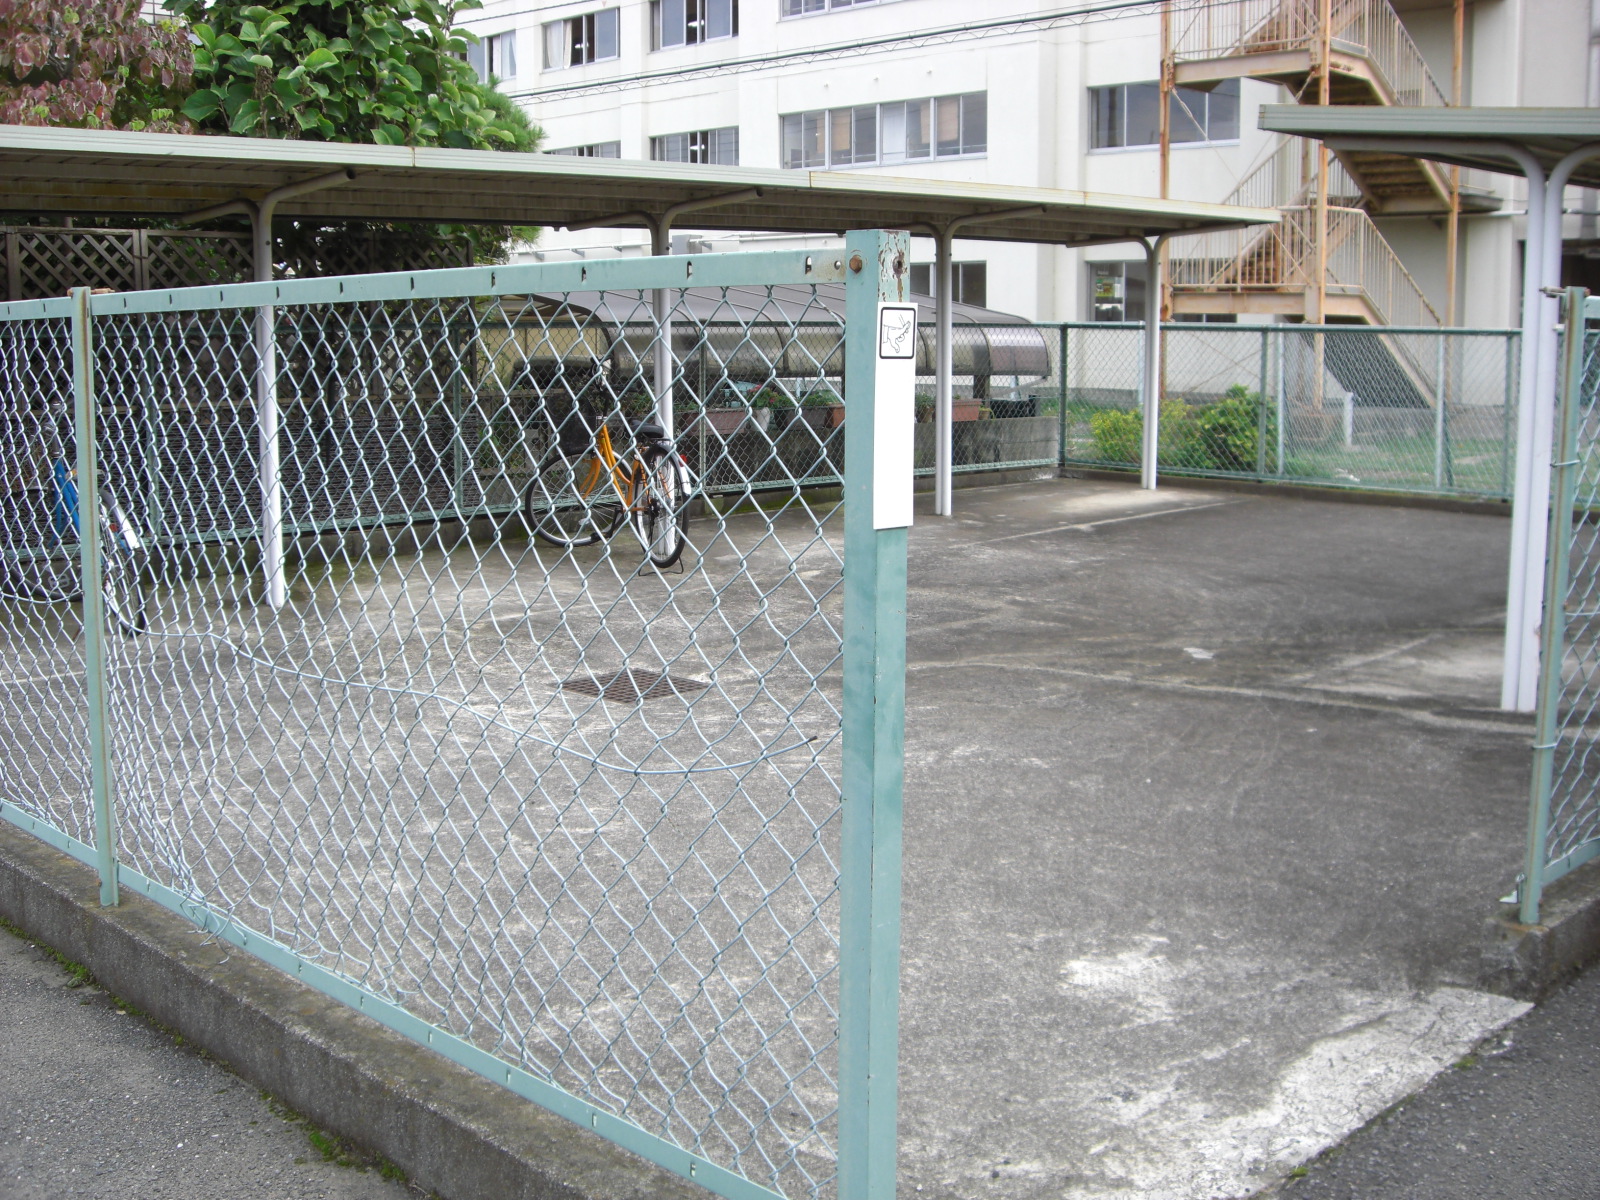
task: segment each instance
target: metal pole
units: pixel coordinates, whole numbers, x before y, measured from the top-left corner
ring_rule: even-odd
[[[1256,474],[1260,476],[1266,473],[1267,402],[1269,393],[1268,388],[1268,362],[1269,348],[1267,326],[1261,327],[1258,374],[1257,407],[1257,439]]]
[[[1067,382],[1068,328],[1064,322],[1059,329],[1059,375],[1058,398],[1058,467],[1064,469],[1067,463]]]
[[[953,353],[952,309],[953,287],[953,232],[949,224],[936,229],[936,281],[935,285],[936,371],[935,420],[936,425],[935,494],[935,514],[947,516],[953,515]]]
[[[1158,473],[1160,384],[1161,377],[1160,268],[1160,249],[1165,235],[1143,243],[1146,252],[1147,272],[1142,400],[1143,410],[1143,443],[1141,449],[1141,488],[1148,490],[1156,490]]]
[[[1554,398],[1558,367],[1556,347],[1559,314],[1557,298],[1543,290],[1559,286],[1562,243],[1562,210],[1565,186],[1573,170],[1585,160],[1600,156],[1600,145],[1590,144],[1568,153],[1551,172],[1544,187],[1542,233],[1533,294],[1536,310],[1535,328],[1538,348],[1528,426],[1533,441],[1527,512],[1522,531],[1526,540],[1521,576],[1523,594],[1521,598],[1517,674],[1514,681],[1516,711],[1533,711],[1537,698],[1539,632],[1545,559],[1550,480],[1550,457],[1554,432]],[[1532,197],[1530,188],[1530,224],[1532,220]]]
[[[1538,611],[1538,575],[1530,579],[1530,552],[1536,548],[1542,562],[1544,501],[1548,486],[1548,439],[1544,456],[1539,453],[1535,434],[1536,390],[1540,341],[1538,326],[1540,314],[1539,280],[1544,236],[1544,210],[1545,174],[1530,153],[1523,164],[1528,183],[1527,222],[1524,253],[1516,446],[1516,466],[1512,496],[1512,520],[1508,575],[1506,628],[1502,676],[1501,709],[1509,711],[1528,711],[1533,706],[1520,695],[1524,656],[1535,652],[1537,615],[1529,622],[1524,613]],[[1535,490],[1541,494],[1536,508]]]
[[[108,677],[97,452],[97,402],[95,398],[91,288],[77,287],[70,290],[73,303],[71,323],[74,374],[77,510],[82,586],[82,615],[85,634],[85,667],[91,787],[97,865],[100,881],[100,902],[105,907],[119,904],[117,832],[113,803],[108,737]]]
[[[279,440],[279,414],[277,398],[277,372],[274,306],[266,305],[257,309],[255,321],[256,371],[255,385],[258,434],[258,476],[261,499],[260,544],[265,603],[275,611],[283,608],[287,597],[282,520],[282,485]],[[269,197],[252,214],[254,273],[257,281],[271,281],[273,274],[272,216],[275,205]]]
[[[1287,408],[1286,403],[1286,368],[1285,364],[1287,347],[1286,333],[1279,329],[1277,336],[1276,383],[1275,389],[1276,427],[1276,462],[1275,473],[1281,478],[1285,473],[1286,427]]]
[[[1514,434],[1511,406],[1514,393],[1515,366],[1520,343],[1516,334],[1508,332],[1505,336],[1502,412],[1500,491],[1509,500],[1511,487],[1510,466],[1510,452]]]
[[[1436,489],[1443,490],[1446,466],[1445,457],[1446,354],[1445,336],[1441,333],[1437,335],[1436,372],[1434,395],[1435,412],[1434,423],[1435,448],[1434,459],[1434,485]]]
[[[879,432],[902,439],[914,407],[914,359],[909,363],[903,396],[878,394],[880,304],[909,300],[908,235],[864,230],[849,234],[845,244],[850,267],[846,285],[846,392],[851,411],[845,426],[845,539],[842,728],[842,818],[840,892],[839,1127],[838,1200],[891,1200],[895,1197],[902,800],[903,796],[907,530],[903,527],[879,528],[874,504],[880,487],[905,488],[909,521],[910,469],[905,480],[876,478]]]
[[[1573,510],[1579,456],[1577,445],[1583,374],[1587,291],[1576,287],[1566,292],[1566,335],[1561,375],[1559,449],[1552,465],[1555,494],[1549,522],[1550,549],[1545,574],[1546,618],[1544,624],[1544,651],[1540,667],[1525,873],[1519,887],[1520,921],[1530,925],[1538,922],[1545,866],[1555,753],[1557,749]]]
[[[674,372],[670,296],[668,289],[653,289],[652,306],[657,333],[653,366],[653,381],[655,396],[655,417],[669,439],[674,436],[672,392],[672,381]],[[658,256],[670,254],[670,217],[661,217],[651,221],[652,254]]]

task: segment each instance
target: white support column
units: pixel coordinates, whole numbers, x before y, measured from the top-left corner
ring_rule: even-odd
[[[277,396],[277,369],[274,306],[264,305],[256,310],[255,323],[256,368],[255,391],[258,438],[258,481],[261,495],[260,544],[264,600],[274,612],[285,606],[287,596],[282,521],[282,482],[279,443],[279,414]],[[268,283],[273,277],[272,219],[275,203],[270,197],[252,212],[252,237],[255,280]]]
[[[1515,472],[1512,495],[1512,519],[1502,680],[1501,709],[1509,711],[1531,711],[1532,694],[1524,701],[1522,682],[1529,672],[1537,674],[1537,629],[1543,571],[1528,566],[1531,553],[1542,562],[1545,547],[1550,454],[1548,418],[1544,423],[1547,433],[1543,455],[1537,453],[1536,419],[1539,360],[1540,277],[1543,258],[1545,176],[1531,154],[1523,164],[1528,184],[1527,225],[1524,252]]]
[[[653,357],[653,382],[655,397],[655,417],[668,439],[675,435],[672,397],[674,372],[670,294],[667,289],[655,289],[652,294],[653,315],[656,326],[656,342]],[[669,254],[671,224],[673,213],[669,213],[651,221],[652,254],[657,256]]]
[[[1520,644],[1513,678],[1508,645],[1506,678],[1503,682],[1502,708],[1527,713],[1536,709],[1548,531],[1558,356],[1559,299],[1552,291],[1560,287],[1564,193],[1575,167],[1600,155],[1600,145],[1590,144],[1568,153],[1552,170],[1543,189],[1540,243],[1532,299],[1536,307],[1537,356],[1528,426],[1519,418],[1519,432],[1526,426],[1531,438],[1529,503],[1512,536],[1521,533],[1524,541],[1518,633]],[[1529,210],[1530,232],[1534,221],[1533,190],[1530,185]],[[1511,599],[1508,594],[1508,643],[1512,635],[1510,620]],[[1534,241],[1530,235],[1527,254],[1532,258]],[[1519,473],[1524,459],[1519,445]],[[1505,702],[1514,687],[1514,702]],[[1513,566],[1513,587],[1518,582]]]
[[[264,602],[275,612],[286,604],[281,469],[278,431],[277,372],[274,305],[262,305],[256,311],[254,334],[256,365],[254,388],[258,429],[258,482],[262,505],[259,529]],[[253,278],[258,282],[270,282],[274,276],[272,225],[277,205],[282,201],[349,182],[357,176],[354,169],[346,168],[272,189],[257,201],[233,200],[192,212],[181,218],[183,224],[196,224],[227,215],[248,215],[252,224]]]
[[[1161,331],[1160,312],[1161,300],[1160,251],[1165,236],[1143,241],[1147,266],[1142,392],[1143,431],[1141,457],[1141,488],[1148,490],[1156,490],[1158,474],[1160,386],[1161,378]]]
[[[952,310],[953,288],[953,229],[947,224],[936,229],[935,335],[936,347],[936,385],[935,408],[936,440],[935,476],[935,514],[947,516],[953,515],[953,379]]]

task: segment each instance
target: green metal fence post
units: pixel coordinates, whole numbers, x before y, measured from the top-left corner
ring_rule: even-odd
[[[847,237],[845,527],[842,750],[842,803],[839,1072],[839,1199],[891,1200],[895,1195],[901,856],[906,608],[906,560],[912,473],[908,438],[914,410],[915,357],[900,370],[895,354],[881,354],[880,323],[885,303],[901,303],[910,323],[903,337],[906,356],[916,353],[915,310],[909,307],[909,241],[906,234],[863,230]]]
[[[116,821],[112,804],[107,719],[107,675],[104,603],[97,442],[97,406],[94,383],[94,349],[89,287],[72,288],[72,348],[75,406],[76,472],[81,572],[90,773],[96,855],[102,906],[119,904]]]
[[[1059,328],[1058,407],[1058,467],[1064,469],[1067,464],[1067,382],[1068,328],[1064,322]]]
[[[1517,378],[1517,355],[1520,349],[1517,334],[1509,331],[1506,335],[1504,381],[1503,385],[1500,476],[1500,494],[1508,498],[1511,490],[1510,472],[1511,448],[1514,426],[1514,418],[1510,408],[1514,391],[1514,382]]]
[[[1446,475],[1446,420],[1445,416],[1447,399],[1447,352],[1445,334],[1437,333],[1436,368],[1434,388],[1434,489],[1443,491]]]
[[[1259,378],[1257,396],[1257,416],[1258,420],[1257,441],[1256,472],[1258,476],[1263,476],[1266,472],[1268,421],[1267,416],[1269,338],[1267,326],[1261,328],[1259,358]]]
[[[1569,287],[1565,295],[1565,328],[1555,456],[1552,465],[1552,492],[1541,639],[1541,650],[1526,863],[1518,895],[1522,924],[1537,924],[1543,888],[1555,752],[1557,747],[1567,613],[1566,609],[1575,488],[1579,464],[1577,448],[1582,396],[1587,290]]]
[[[1275,400],[1276,429],[1275,434],[1275,474],[1281,478],[1285,473],[1285,465],[1287,426],[1286,381],[1286,361],[1288,346],[1285,332],[1280,329],[1276,333],[1277,345]]]

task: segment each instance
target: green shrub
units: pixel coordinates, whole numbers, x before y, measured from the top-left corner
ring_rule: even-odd
[[[1142,415],[1136,410],[1104,409],[1091,414],[1089,418],[1090,431],[1095,447],[1097,459],[1101,461],[1134,463],[1140,460],[1142,433]]]

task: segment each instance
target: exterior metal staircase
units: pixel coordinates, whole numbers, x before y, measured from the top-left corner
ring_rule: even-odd
[[[1168,66],[1174,85],[1202,85],[1226,79],[1248,77],[1282,84],[1301,102],[1316,103],[1324,53],[1327,57],[1330,103],[1348,105],[1446,106],[1449,102],[1388,0],[1328,0],[1328,30],[1323,32],[1323,0],[1175,0]],[[1394,154],[1357,152],[1340,154],[1343,165],[1366,199],[1366,210],[1377,215],[1445,213],[1451,209],[1451,184],[1447,172],[1434,164]],[[1464,188],[1461,201],[1468,212],[1497,206],[1490,194]]]

